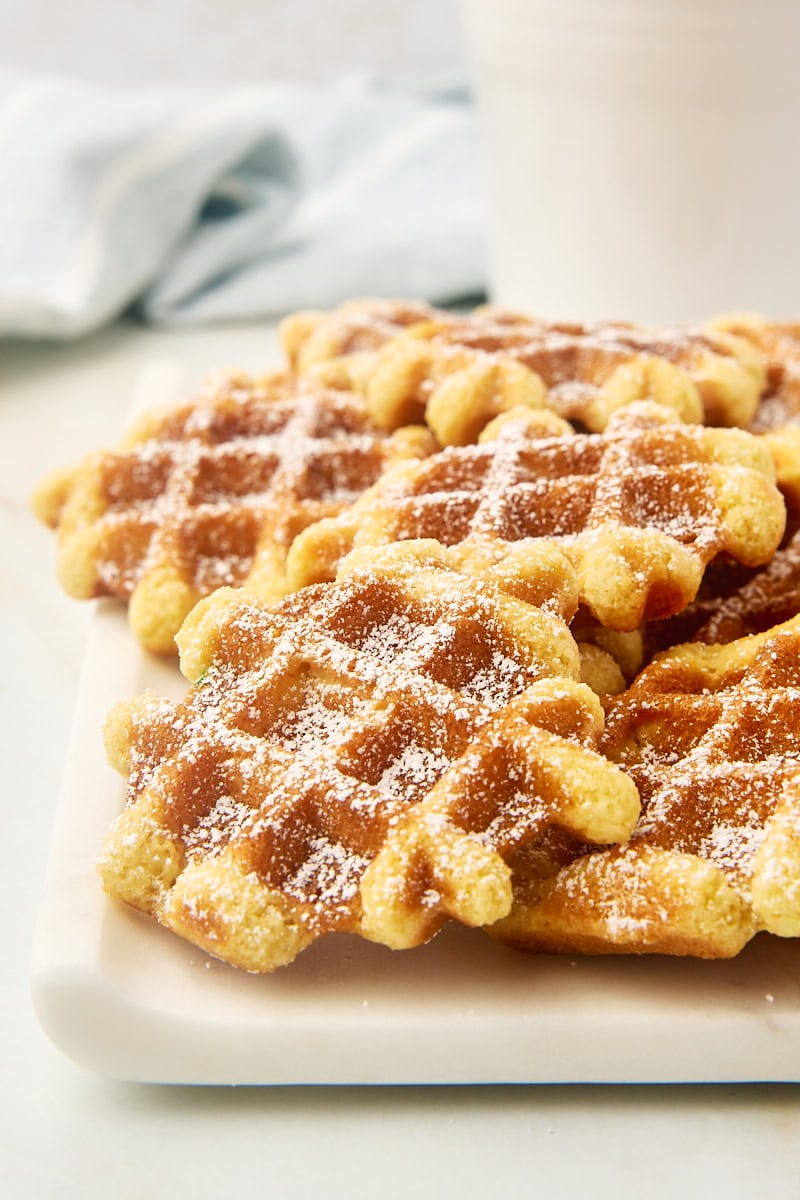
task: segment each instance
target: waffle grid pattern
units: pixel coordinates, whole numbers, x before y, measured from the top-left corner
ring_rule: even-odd
[[[209,951],[250,970],[272,970],[323,933],[346,929],[396,947],[424,942],[450,917],[481,926],[504,914],[511,902],[507,854],[556,823],[599,843],[627,836],[638,814],[638,795],[629,778],[593,750],[603,722],[595,694],[577,681],[578,653],[563,620],[435,562],[412,557],[404,564],[357,570],[340,582],[309,589],[270,611],[236,591],[222,590],[198,606],[181,633],[183,667],[196,682],[185,701],[173,706],[146,696],[115,709],[106,731],[110,758],[129,779],[129,803],[109,837],[101,867],[106,888]]]

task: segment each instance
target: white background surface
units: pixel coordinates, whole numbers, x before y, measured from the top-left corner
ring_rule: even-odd
[[[0,60],[26,69],[78,73],[107,82],[269,82],[279,79],[320,81],[351,70],[368,70],[425,80],[464,69],[464,49],[458,0],[113,0],[73,0],[68,5],[51,0],[0,0]]]
[[[553,1197],[714,1196],[795,1200],[800,1196],[800,1090],[796,1086],[381,1088],[192,1089],[115,1083],[87,1074],[52,1048],[38,1028],[28,997],[30,947],[89,619],[88,607],[60,595],[53,573],[54,539],[27,514],[28,495],[44,469],[76,460],[87,447],[114,442],[124,427],[131,384],[141,364],[155,357],[180,357],[199,379],[209,369],[234,365],[257,370],[274,354],[274,340],[263,330],[162,334],[122,325],[78,346],[45,349],[0,343],[0,625],[4,666],[0,692],[3,775],[2,904],[4,967],[0,1006],[0,1052],[4,1086],[0,1095],[0,1151],[6,1195],[25,1198],[171,1197],[176,1192],[199,1200],[233,1194],[231,1180],[280,1198],[403,1196],[479,1198],[497,1193]]]

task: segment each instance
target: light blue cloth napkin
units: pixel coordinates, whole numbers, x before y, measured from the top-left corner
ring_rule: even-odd
[[[353,76],[325,86],[264,85],[212,90],[111,88],[89,82],[0,71],[0,336],[71,338],[90,332],[134,305],[145,320],[171,325],[277,316],[302,307],[326,307],[357,296],[414,296],[445,304],[481,295],[485,286],[485,223],[474,115],[466,89],[412,90]]]

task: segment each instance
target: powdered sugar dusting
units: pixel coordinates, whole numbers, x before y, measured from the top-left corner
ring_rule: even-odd
[[[306,525],[355,501],[392,459],[414,451],[372,424],[360,400],[345,393],[327,391],[313,384],[278,376],[262,383],[233,379],[195,400],[167,412],[139,442],[119,452],[95,456],[98,498],[107,507],[99,517],[90,516],[96,528],[96,577],[104,590],[127,599],[142,579],[164,563],[194,584],[201,595],[222,586],[242,584],[253,568],[256,554],[268,544],[287,552],[290,541]]]
[[[607,734],[610,752],[618,745],[641,790],[644,806],[633,841],[694,855],[720,869],[744,897],[749,897],[756,859],[770,821],[797,783],[800,754],[796,731],[800,726],[800,689],[795,682],[800,671],[796,654],[796,636],[786,630],[753,647],[752,660],[727,675],[708,675],[705,693],[698,679],[692,695],[679,690],[653,696],[646,689],[647,671],[635,690],[612,704]],[[653,665],[652,676],[659,686],[670,685],[666,659]],[[642,719],[652,728],[639,746],[630,736]],[[660,710],[660,725],[651,725]],[[670,728],[676,731],[671,745]]]
[[[416,741],[404,746],[400,754],[388,763],[376,783],[377,790],[385,796],[394,797],[398,796],[418,798],[425,795],[450,765],[450,757],[440,750],[432,749]]]
[[[545,800],[525,782],[510,791],[482,785],[483,751],[511,756],[505,741],[504,704],[547,672],[539,655],[525,650],[532,662],[516,661],[510,621],[499,592],[441,566],[409,566],[392,576],[363,569],[334,584],[307,588],[270,610],[238,595],[213,601],[205,616],[203,658],[218,638],[217,658],[182,702],[172,705],[146,704],[131,723],[131,802],[143,793],[160,804],[164,825],[190,863],[220,864],[213,888],[230,921],[239,922],[236,879],[225,890],[224,873],[230,860],[249,881],[247,895],[266,888],[272,918],[285,903],[287,928],[298,923],[315,935],[358,920],[361,879],[390,833],[401,836],[419,805],[427,846],[457,835],[505,849],[537,836],[548,818]],[[207,899],[197,899],[195,919],[211,930],[221,952],[226,925],[215,920]],[[423,874],[425,905],[435,913],[448,892]],[[457,872],[463,851],[442,850],[435,870]],[[391,884],[400,891],[417,886],[413,879]],[[185,923],[194,903],[189,896],[181,909]],[[554,697],[561,705],[563,689],[554,683]],[[524,725],[515,724],[513,738],[523,737]],[[458,813],[464,788],[466,808]]]
[[[310,840],[308,856],[298,871],[284,883],[285,892],[307,903],[310,897],[319,908],[330,907],[334,909],[346,908],[356,899],[360,878],[369,863],[369,858],[357,854],[340,843],[320,835]]]

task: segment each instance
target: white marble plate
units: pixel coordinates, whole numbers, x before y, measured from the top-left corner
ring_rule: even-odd
[[[105,832],[124,801],[124,784],[105,762],[101,734],[103,719],[116,701],[148,688],[177,697],[185,686],[176,666],[144,653],[128,632],[125,609],[111,601],[97,603],[81,684],[33,953],[32,982],[35,1007],[47,1035],[66,1055],[90,1070],[122,1079],[205,1084],[800,1081],[800,942],[760,936],[734,961],[712,962],[658,958],[566,958],[522,955],[493,943],[485,934],[451,926],[420,950],[396,953],[346,936],[331,937],[307,949],[294,964],[269,977],[252,976],[218,963],[141,915],[104,896],[94,865]],[[141,374],[133,409],[181,395],[185,378],[177,363],[154,363]]]
[[[226,967],[103,894],[94,865],[104,833],[123,801],[123,781],[105,764],[101,736],[102,720],[116,700],[148,688],[178,696],[183,686],[177,667],[144,654],[128,633],[124,610],[111,601],[97,606],[82,682],[34,948],[32,994],[44,1030],[64,1053],[88,1069],[118,1078],[182,1083],[406,1083],[800,1081],[800,942],[760,936],[734,961],[712,962],[658,958],[569,958],[524,956],[493,943],[481,933],[450,926],[426,947],[395,953],[344,935],[331,937],[306,950],[295,963],[272,976],[257,977]]]

